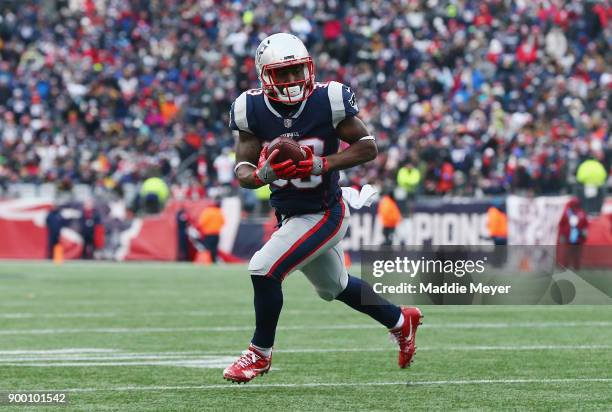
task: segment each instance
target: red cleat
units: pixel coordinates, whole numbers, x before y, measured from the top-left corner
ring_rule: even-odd
[[[405,368],[411,364],[416,349],[415,342],[416,333],[418,326],[422,324],[423,315],[419,309],[415,307],[402,307],[401,311],[404,317],[404,322],[402,326],[396,329],[390,331],[392,339],[398,343],[400,349],[399,352],[398,364],[401,369]]]
[[[259,352],[250,344],[248,350],[242,353],[242,355],[232,364],[224,370],[223,376],[226,380],[238,383],[247,383],[257,376],[265,374],[270,370],[271,364],[271,356],[267,358]]]

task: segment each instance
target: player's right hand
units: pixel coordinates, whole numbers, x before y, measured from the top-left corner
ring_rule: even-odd
[[[276,149],[268,156],[267,151],[267,145],[261,151],[257,169],[254,172],[254,177],[258,185],[262,186],[273,182],[279,179],[291,179],[295,177],[296,171],[296,167],[293,161],[290,159],[280,163],[274,163],[274,160],[277,156],[280,150]]]

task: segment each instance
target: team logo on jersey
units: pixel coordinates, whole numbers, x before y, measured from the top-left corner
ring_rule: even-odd
[[[287,119],[284,119],[284,126],[287,128],[291,128],[292,126],[293,120],[289,118],[285,118]]]

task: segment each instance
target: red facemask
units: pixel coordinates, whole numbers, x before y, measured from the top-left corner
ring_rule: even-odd
[[[278,101],[282,103],[291,104],[297,103],[306,100],[312,93],[314,89],[314,65],[311,57],[296,59],[265,65],[262,68],[261,76],[263,89],[271,100]],[[282,82],[277,79],[276,73],[278,69],[290,67],[295,65],[303,65],[305,69],[304,79],[287,82]],[[299,94],[291,93],[297,87],[299,87]]]

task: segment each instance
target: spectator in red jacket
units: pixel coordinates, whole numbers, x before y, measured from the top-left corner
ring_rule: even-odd
[[[580,202],[577,198],[572,198],[566,206],[559,224],[559,262],[565,267],[572,267],[577,270],[580,269],[580,265],[582,246],[585,242],[587,237],[588,221],[586,214],[582,208]]]
[[[439,194],[445,194],[453,190],[453,183],[454,169],[453,165],[449,162],[444,162],[440,168],[439,176],[439,180],[437,186],[437,190]]]

